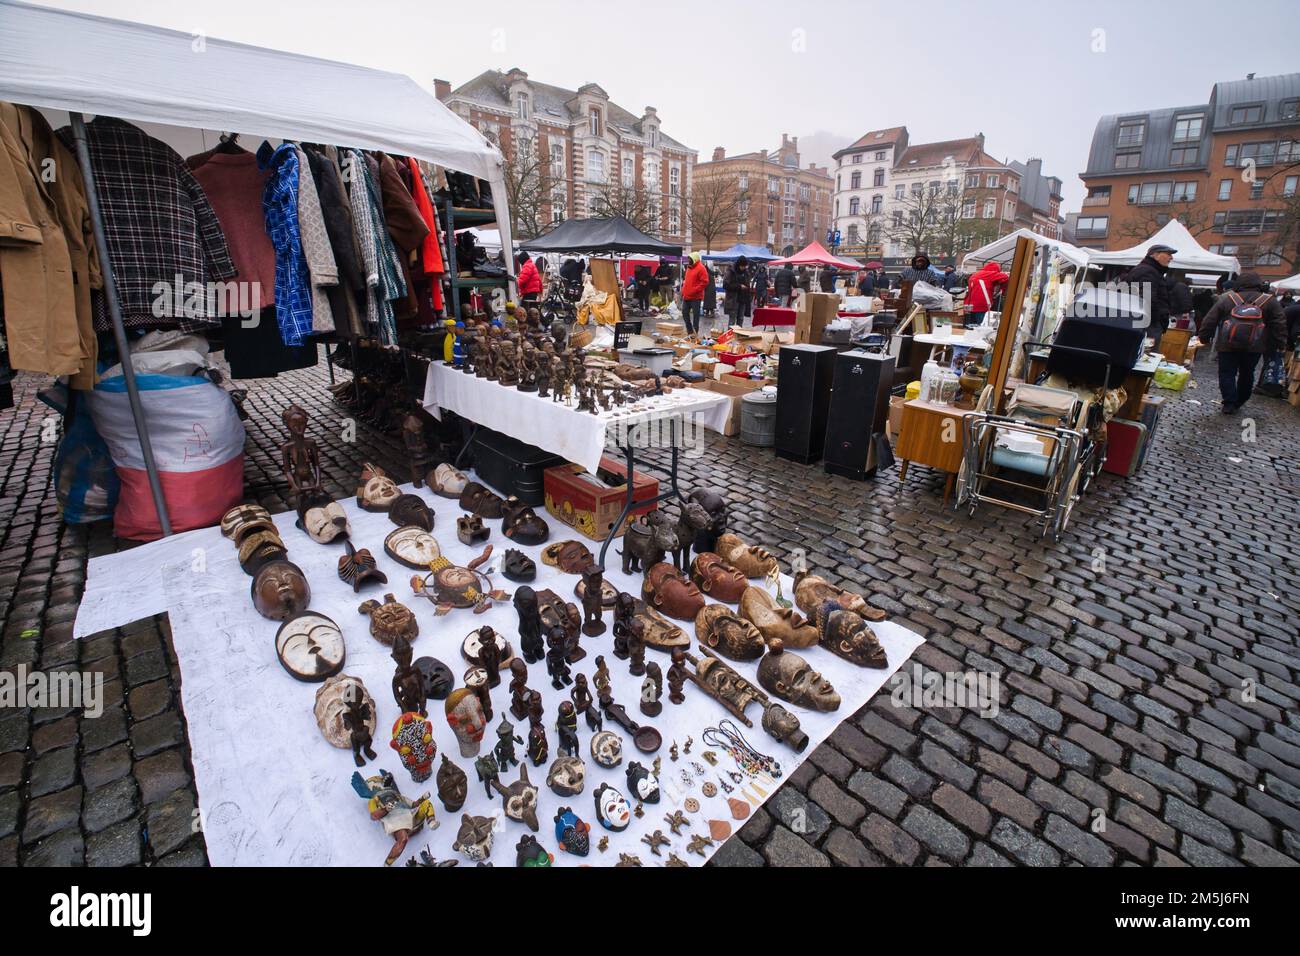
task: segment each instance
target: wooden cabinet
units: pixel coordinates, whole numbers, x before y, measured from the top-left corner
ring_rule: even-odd
[[[900,482],[905,479],[909,463],[913,462],[948,473],[943,502],[946,507],[957,474],[961,467],[964,445],[963,418],[971,412],[948,405],[940,405],[916,399],[904,403],[895,456],[900,460]]]

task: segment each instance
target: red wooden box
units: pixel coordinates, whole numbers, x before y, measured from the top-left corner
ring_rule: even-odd
[[[546,469],[543,476],[546,509],[555,518],[593,540],[603,541],[624,507],[627,492],[625,463],[605,454],[595,477],[579,465],[567,464]],[[658,497],[660,483],[650,475],[637,472],[634,477],[634,501],[641,502]],[[635,506],[623,527],[617,530],[618,535],[623,534],[631,520],[656,508],[658,503],[652,502]]]

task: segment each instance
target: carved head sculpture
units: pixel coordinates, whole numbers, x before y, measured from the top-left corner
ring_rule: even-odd
[[[838,656],[859,666],[877,668],[888,666],[886,653],[867,621],[854,612],[845,610],[834,600],[828,600],[815,610],[813,620],[820,634],[820,645]]]
[[[643,599],[657,610],[670,617],[692,622],[706,603],[697,586],[682,576],[672,564],[661,562],[650,567],[646,572],[642,590]]]
[[[345,512],[340,504],[332,501],[325,504],[309,507],[303,512],[302,521],[304,529],[311,538],[320,543],[328,543],[350,534],[350,526]]]
[[[534,580],[536,576],[536,564],[532,559],[517,549],[507,549],[503,557],[503,572],[507,579],[517,582],[526,582]]]
[[[454,686],[454,677],[449,667],[438,659],[426,656],[415,660],[414,667],[421,675],[424,685],[424,691],[427,699],[442,700],[446,698]]]
[[[521,763],[519,767],[520,774],[519,779],[507,787],[494,780],[493,787],[502,795],[503,809],[507,818],[523,823],[534,832],[538,831],[539,825],[536,813],[538,800],[538,788],[530,783],[526,763]]]
[[[223,515],[220,526],[223,535],[232,539],[237,546],[250,534],[259,531],[267,531],[279,534],[267,509],[257,505],[244,504],[232,508]]]
[[[391,505],[401,494],[395,482],[381,470],[372,465],[367,465],[363,470],[362,483],[357,490],[357,505],[365,510],[380,512],[387,511]]]
[[[431,723],[418,713],[408,712],[400,715],[393,725],[390,743],[391,748],[396,751],[403,764],[410,773],[413,781],[418,783],[427,780],[432,774],[432,764],[437,749],[433,737]]]
[[[365,723],[372,738],[377,726],[374,702],[361,680],[353,675],[340,674],[326,680],[317,691],[313,712],[320,732],[332,746],[343,749],[351,748],[351,734],[343,718],[351,702],[359,702],[366,714]]]
[[[557,567],[565,573],[578,574],[595,561],[594,557],[586,545],[574,539],[548,544],[543,550],[541,556],[544,564]]]
[[[584,858],[588,853],[590,848],[590,825],[581,820],[570,807],[560,807],[554,818],[555,836],[559,850]]]
[[[293,403],[282,412],[282,421],[290,435],[295,438],[304,436],[308,421],[307,413],[299,406]]]
[[[457,739],[461,756],[466,757],[477,756],[486,726],[486,719],[480,699],[474,691],[464,687],[453,690],[447,697],[444,703],[446,719]]]
[[[821,576],[813,574],[805,570],[796,574],[794,580],[795,603],[804,614],[811,618],[819,607],[828,600],[834,601],[839,607],[853,612],[867,621],[879,621],[885,618],[884,612],[870,605],[863,596],[834,585]]]
[[[775,697],[798,706],[822,712],[832,712],[840,706],[841,698],[832,685],[803,658],[795,653],[785,650],[778,640],[773,643],[768,654],[759,662],[757,675],[760,685]]]
[[[335,622],[323,615],[310,611],[306,611],[282,623],[276,635],[275,643],[277,656],[283,667],[296,679],[307,682],[322,682],[340,672],[346,658],[346,647],[341,630]]]
[[[286,558],[287,550],[276,531],[255,531],[245,536],[239,545],[238,558],[241,568],[246,574],[254,575],[264,566],[273,561]]]
[[[725,561],[751,578],[767,576],[779,567],[775,557],[762,547],[754,545],[748,545],[735,534],[726,533],[719,536],[714,549]]]
[[[723,656],[733,660],[755,660],[763,655],[765,648],[763,637],[754,624],[742,618],[735,612],[721,604],[712,604],[704,606],[695,617],[696,634],[700,641]]]
[[[426,530],[417,526],[404,526],[390,533],[385,539],[384,547],[387,554],[395,560],[409,568],[424,569],[441,556],[441,549],[433,535]]]
[[[593,735],[590,744],[591,758],[599,765],[606,768],[612,768],[617,766],[623,761],[622,739],[614,731],[602,730]]]
[[[300,613],[308,607],[311,597],[311,590],[303,572],[297,565],[285,560],[276,560],[263,565],[254,576],[251,586],[251,594],[254,607],[262,616],[272,620],[283,621]]]
[[[556,794],[562,796],[571,796],[582,792],[585,784],[585,765],[578,756],[559,756],[551,764],[547,777],[547,785]]]
[[[626,799],[620,791],[606,783],[602,783],[594,792],[593,797],[598,820],[605,829],[616,832],[624,831],[630,823],[631,816]]]
[[[626,776],[628,788],[634,799],[646,803],[658,803],[660,798],[659,776],[649,769],[634,761],[626,767]]]
[[[407,526],[418,527],[426,531],[432,531],[435,519],[434,511],[417,495],[411,494],[399,494],[391,503],[387,510],[391,521],[400,527]]]
[[[449,812],[454,812],[460,809],[466,800],[468,789],[468,778],[464,771],[449,760],[448,756],[444,753],[436,778],[437,792],[444,805]]]
[[[524,834],[516,845],[516,867],[523,868],[550,867],[554,861],[552,855],[542,847],[535,837],[530,834]]]
[[[338,574],[341,580],[352,585],[355,594],[367,583],[386,584],[388,579],[384,573],[378,570],[376,560],[368,549],[357,549],[352,546],[350,541],[345,541],[346,553],[338,558]]]
[[[411,610],[397,601],[394,595],[386,593],[383,604],[372,599],[362,603],[358,609],[359,613],[370,616],[370,633],[375,639],[388,646],[392,646],[397,636],[401,635],[410,643],[418,637],[419,630],[417,619]]]
[[[711,552],[702,552],[693,559],[691,570],[692,580],[703,593],[725,603],[737,604],[748,586],[748,578],[739,570],[730,566],[718,554]]]
[[[691,492],[690,499],[700,504],[710,514],[709,530],[716,535],[725,532],[727,525],[727,505],[725,500],[719,493],[712,489],[698,489]]]
[[[807,747],[809,740],[807,734],[802,731],[798,717],[791,713],[780,704],[772,703],[765,707],[761,720],[761,725],[766,732],[775,739],[785,743],[797,752],[801,752]]]
[[[462,815],[462,820],[452,849],[460,852],[473,863],[487,860],[492,851],[494,818],[484,816],[472,816],[467,813]]]

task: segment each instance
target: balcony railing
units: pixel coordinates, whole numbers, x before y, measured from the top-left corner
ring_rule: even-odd
[[[1082,206],[1086,207],[1105,206],[1109,205],[1110,200],[1110,196],[1085,197],[1082,202]]]

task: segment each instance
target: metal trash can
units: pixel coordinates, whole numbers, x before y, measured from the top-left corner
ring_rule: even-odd
[[[775,445],[776,415],[776,394],[759,389],[742,396],[742,410],[740,438],[743,443],[761,447],[769,447]]]

